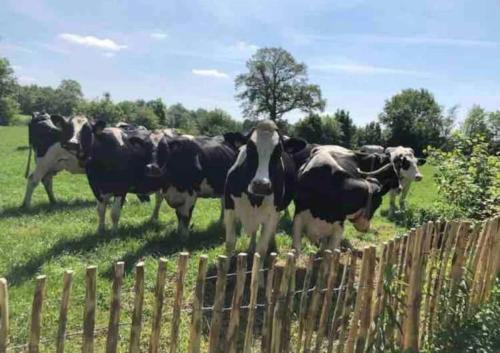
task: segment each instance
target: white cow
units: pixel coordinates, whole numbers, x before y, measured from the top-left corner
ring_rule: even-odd
[[[401,180],[401,185],[402,189],[400,195],[399,203],[400,209],[404,209],[407,195],[413,181],[421,181],[423,177],[418,167],[419,165],[423,165],[426,161],[423,159],[419,159],[415,157],[415,153],[413,149],[409,147],[398,146],[396,147],[386,147],[385,152],[389,154],[392,162],[393,160],[398,157],[402,159],[402,166],[400,174]],[[396,209],[396,197],[399,191],[393,188],[390,192],[390,212],[393,213]]]
[[[26,171],[27,181],[26,189],[22,207],[29,208],[31,204],[32,195],[36,187],[41,181],[44,186],[51,204],[56,202],[53,190],[53,177],[62,170],[66,170],[73,174],[83,174],[85,171],[83,167],[79,165],[78,160],[76,155],[79,149],[79,135],[81,128],[89,122],[86,117],[79,115],[70,118],[66,118],[58,115],[51,115],[34,113],[29,126],[29,135],[30,149]],[[31,156],[31,148],[35,151],[36,168],[31,174],[29,173]]]

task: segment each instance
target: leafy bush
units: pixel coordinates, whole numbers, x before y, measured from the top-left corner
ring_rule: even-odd
[[[455,353],[500,352],[500,282],[498,281],[493,290],[490,301],[482,306],[474,316],[467,318],[463,321],[459,322],[455,320],[453,323],[448,322],[443,330],[435,334],[432,346],[428,348],[428,352],[451,352]]]
[[[488,154],[488,144],[483,137],[466,138],[458,135],[454,137],[456,147],[447,152],[432,148],[428,150],[429,155],[428,161],[436,166],[435,179],[440,197],[436,204],[436,208],[454,216],[483,219],[500,212],[500,157]]]
[[[0,125],[9,125],[15,117],[19,110],[19,105],[16,100],[11,97],[3,97],[1,98],[0,99]]]

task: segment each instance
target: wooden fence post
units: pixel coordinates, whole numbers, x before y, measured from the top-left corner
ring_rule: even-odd
[[[207,255],[201,255],[199,259],[199,264],[195,290],[193,301],[192,310],[192,315],[188,353],[199,353],[200,349],[202,324],[202,316],[203,302],[205,290],[205,285],[207,269],[208,259]]]
[[[347,276],[349,268],[349,260],[347,260],[343,268],[342,275],[339,287],[337,289],[337,297],[335,305],[331,322],[330,328],[328,332],[328,336],[327,353],[333,353],[333,342],[336,335],[336,331],[339,321],[339,314],[343,300],[344,294],[345,292],[344,287],[346,286]],[[351,255],[350,249],[348,250],[349,257]]]
[[[236,282],[236,287],[235,285],[232,301],[230,318],[228,330],[227,335],[227,352],[232,353],[237,353],[237,345],[238,331],[240,323],[240,308],[242,301],[243,293],[245,284],[247,263],[247,253],[240,253],[237,257]]]
[[[95,322],[96,300],[96,282],[97,270],[96,266],[88,266],[86,269],[86,288],[85,305],[83,321],[82,353],[93,353],[94,349],[94,332]]]
[[[289,276],[289,280],[288,289],[286,294],[285,311],[283,324],[284,328],[282,337],[281,352],[284,353],[290,353],[290,346],[292,337],[291,333],[292,329],[292,319],[294,308],[294,303],[296,284],[296,252],[293,250],[286,255],[291,259],[291,267]]]
[[[134,307],[132,315],[132,321],[130,333],[129,353],[140,353],[140,340],[142,328],[142,321],[144,297],[144,262],[138,262],[135,267],[135,278],[134,291],[135,295],[134,302]]]
[[[422,254],[422,246],[425,241],[426,233],[422,226],[416,230],[415,241],[414,239],[413,248],[411,254],[411,260],[408,293],[406,300],[406,319],[404,320],[403,333],[403,349],[406,350],[410,349],[415,352],[419,352],[419,326],[420,322],[419,318],[422,287],[422,263],[423,259]]]
[[[369,328],[368,338],[366,344],[368,347],[371,346],[375,337],[377,326],[377,319],[383,309],[383,304],[385,296],[384,287],[383,289],[385,271],[390,261],[390,256],[392,255],[394,244],[394,240],[389,243],[385,242],[383,245],[382,254],[377,271],[377,279],[375,291],[373,301],[371,316],[373,323]]]
[[[311,281],[314,265],[315,254],[310,254],[306,263],[306,271],[304,279],[302,291],[300,299],[299,310],[299,314],[298,318],[299,324],[297,343],[297,352],[301,352],[301,347],[303,334],[306,318],[307,308],[309,293],[309,289]]]
[[[251,277],[250,292],[250,299],[247,319],[247,323],[245,333],[244,347],[243,352],[246,353],[251,353],[253,345],[254,327],[255,316],[259,284],[261,258],[259,254],[255,253],[253,257],[253,261]]]
[[[499,253],[500,251],[500,217],[496,217],[498,218],[493,219],[491,228],[490,229],[490,237],[491,241],[490,252],[486,266],[485,275],[485,284],[483,290],[483,294],[482,298],[483,302],[488,301],[491,294],[492,287],[493,287],[496,276],[498,272],[498,264],[500,257]]]
[[[63,288],[60,309],[59,317],[58,330],[56,340],[56,353],[63,353],[64,349],[66,334],[67,318],[72,282],[73,275],[73,271],[66,270],[64,274],[63,281]]]
[[[371,315],[372,311],[372,300],[373,296],[376,265],[376,249],[373,245],[368,248],[369,261],[367,269],[367,274],[364,286],[362,289],[363,294],[362,301],[362,309],[360,313],[360,326],[357,337],[355,350],[357,353],[361,353],[364,351],[368,335],[369,329],[372,319]]]
[[[108,329],[107,339],[106,344],[106,353],[116,353],[119,337],[119,327],[121,304],[121,292],[123,280],[124,272],[124,262],[117,262],[114,267],[113,278],[112,290],[112,294],[110,304],[110,311]]]
[[[268,275],[266,287],[266,310],[264,318],[262,340],[262,353],[270,353],[271,349],[271,344],[273,321],[273,315],[277,297],[279,290],[280,281],[283,274],[283,267],[277,265],[277,253],[273,253],[270,255],[275,257],[271,259],[270,266],[271,266]]]
[[[281,353],[282,341],[282,336],[284,332],[284,328],[283,324],[286,320],[285,316],[287,312],[286,301],[289,286],[291,279],[292,268],[294,259],[294,255],[288,252],[286,262],[281,279],[278,292],[276,304],[274,310],[274,315],[272,331],[271,338],[271,353]]]
[[[43,275],[36,278],[36,286],[34,295],[33,299],[31,317],[28,350],[29,353],[38,353],[39,351],[40,334],[41,328],[43,303],[45,291],[46,281],[46,276]]]
[[[337,278],[339,268],[340,250],[334,250],[330,267],[327,269],[328,277],[327,285],[325,294],[323,298],[323,302],[321,308],[320,318],[316,336],[316,344],[314,352],[319,353],[322,347],[323,341],[327,327],[333,295]]]
[[[221,326],[222,324],[222,311],[224,306],[226,286],[227,280],[228,260],[227,256],[219,255],[218,259],[217,268],[217,278],[215,295],[214,299],[213,314],[211,323],[210,327],[209,340],[209,353],[217,353],[218,344],[219,344]]]
[[[306,318],[305,330],[304,345],[304,353],[308,353],[313,350],[312,341],[313,336],[313,332],[317,322],[317,317],[319,310],[320,302],[322,291],[324,284],[327,271],[331,266],[333,254],[331,250],[325,250],[323,254],[323,259],[321,263],[317,272],[316,284],[312,293]]]
[[[175,298],[173,306],[170,343],[170,353],[176,353],[177,351],[178,340],[180,321],[180,314],[182,306],[183,301],[184,285],[185,278],[187,271],[187,265],[188,261],[189,253],[183,252],[179,254],[177,265],[176,285],[176,289]]]
[[[0,278],[0,353],[6,353],[9,342],[9,308],[8,285],[6,278]]]
[[[354,285],[356,276],[357,260],[357,256],[351,253],[350,258],[347,287],[346,286],[342,308],[341,318],[339,330],[339,338],[337,348],[337,353],[341,353],[344,352],[346,339],[349,332],[349,321],[351,314],[352,310],[349,310],[356,304],[351,300],[355,294],[354,289]]]
[[[356,297],[354,308],[350,324],[350,328],[346,339],[344,353],[353,353],[355,348],[356,339],[358,334],[360,317],[363,303],[364,289],[367,281],[368,269],[369,265],[371,261],[370,259],[369,248],[365,248],[363,251],[361,270]]]
[[[154,297],[155,295],[155,302],[153,312],[151,333],[150,337],[149,346],[149,353],[157,353],[159,348],[159,343],[161,328],[162,313],[164,297],[164,290],[166,278],[166,270],[167,260],[163,258],[159,258],[156,282]]]
[[[469,309],[469,314],[473,313],[472,312],[480,302],[480,295],[482,284],[483,273],[482,266],[482,260],[486,255],[486,251],[488,247],[487,242],[492,224],[492,220],[491,219],[484,222],[482,230],[479,237],[478,244],[476,250],[474,259],[472,263],[472,268],[473,278],[470,292]]]

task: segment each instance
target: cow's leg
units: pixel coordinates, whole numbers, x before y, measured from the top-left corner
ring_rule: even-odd
[[[155,206],[152,214],[150,220],[153,221],[158,221],[159,217],[160,207],[161,209],[161,204],[163,200],[163,196],[161,191],[157,191],[155,195]]]
[[[226,238],[226,256],[232,256],[235,250],[236,240],[236,235],[235,231],[236,219],[235,210],[229,209],[224,209],[224,219]]]
[[[118,228],[119,218],[120,220],[121,209],[124,202],[124,197],[120,196],[116,196],[113,202],[111,211],[112,229],[113,232],[116,232]]]
[[[390,214],[394,214],[396,210],[396,201],[397,189],[391,189],[390,192]]]
[[[225,204],[224,197],[221,197],[220,202],[221,211],[220,212],[219,222],[222,223],[223,223],[224,218],[224,214]]]
[[[296,252],[298,255],[301,251],[301,239],[303,228],[303,218],[301,213],[298,214],[296,213],[293,220],[293,248]]]
[[[25,208],[29,208],[31,204],[32,196],[35,189],[42,179],[49,173],[51,166],[48,160],[48,156],[38,159],[35,170],[31,173],[27,179],[27,183],[26,188],[24,199],[21,207]]]
[[[104,196],[103,196],[101,201],[97,200],[97,205],[98,219],[99,217],[98,223],[98,227],[97,232],[102,234],[105,230],[105,222],[106,210],[107,204],[110,198],[110,195],[106,195]]]
[[[406,198],[410,188],[410,183],[408,182],[403,182],[402,189],[399,201],[400,208],[401,210],[405,209],[406,205]]]
[[[271,238],[275,236],[276,230],[280,216],[280,212],[271,212],[266,222],[264,222],[259,240],[257,247],[257,251],[262,257],[266,256],[268,251],[269,245]]]
[[[193,209],[197,199],[196,194],[190,195],[188,194],[185,199],[183,204],[176,208],[176,213],[178,220],[178,234],[183,236],[187,236],[189,232],[189,226],[192,215]]]
[[[328,243],[327,248],[332,251],[340,248],[340,245],[343,238],[344,230],[343,224],[339,223],[340,222],[335,222],[332,227],[332,230],[330,235],[328,238]]]
[[[53,190],[53,176],[55,175],[48,173],[42,180],[42,182],[43,184],[49,199],[49,201],[51,204],[55,204],[57,202],[56,201]]]
[[[256,245],[257,231],[255,231],[250,234],[250,242],[248,250],[248,253],[253,254],[255,253],[256,249]]]

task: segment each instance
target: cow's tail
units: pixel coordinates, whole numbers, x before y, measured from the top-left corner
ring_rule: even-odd
[[[30,171],[30,167],[32,151],[32,147],[30,143],[29,148],[29,150],[27,164],[24,177],[27,178],[28,178]]]

